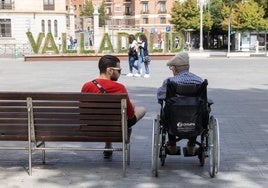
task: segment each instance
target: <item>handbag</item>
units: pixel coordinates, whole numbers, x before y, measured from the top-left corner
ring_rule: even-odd
[[[144,63],[149,64],[151,60],[150,56],[145,56],[143,59]]]
[[[134,57],[134,60],[138,60],[138,52],[133,48],[129,48],[129,50],[128,55]]]

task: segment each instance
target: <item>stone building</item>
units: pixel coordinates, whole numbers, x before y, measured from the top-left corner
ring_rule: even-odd
[[[14,53],[14,49],[18,50],[20,54],[24,54],[31,50],[28,39],[26,35],[28,31],[32,32],[34,38],[36,41],[40,32],[44,32],[46,35],[49,31],[52,33],[54,38],[56,39],[61,36],[61,33],[67,33],[66,23],[66,19],[67,13],[66,11],[65,0],[29,0],[25,1],[19,0],[1,0],[0,3],[0,55],[2,56],[6,54]]]

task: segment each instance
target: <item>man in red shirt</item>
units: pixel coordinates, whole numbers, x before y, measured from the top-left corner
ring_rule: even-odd
[[[120,60],[116,56],[108,55],[104,55],[104,56],[100,58],[98,65],[100,73],[100,76],[94,80],[85,83],[82,88],[80,92],[97,93],[128,93],[126,87],[122,84],[118,82],[117,81],[120,76],[121,71],[120,64]],[[131,102],[128,95],[127,96],[127,105],[128,127],[131,132],[131,127],[145,115],[146,111],[144,107],[135,107]],[[108,151],[104,151],[104,156],[105,158],[109,158],[112,156],[112,152]],[[105,148],[110,148],[112,147],[111,143],[105,143]]]

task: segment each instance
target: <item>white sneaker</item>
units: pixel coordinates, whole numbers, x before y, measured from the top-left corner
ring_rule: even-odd
[[[132,77],[134,75],[131,73],[129,73],[125,76]]]
[[[144,77],[145,78],[149,78],[151,76],[149,74],[145,74]]]
[[[141,77],[141,74],[136,73],[134,76],[137,77]]]

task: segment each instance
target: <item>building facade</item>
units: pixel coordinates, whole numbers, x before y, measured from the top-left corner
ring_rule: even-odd
[[[19,49],[20,53],[27,53],[27,50],[31,49],[28,39],[25,32],[31,31],[35,41],[36,41],[40,32],[46,33],[45,35],[50,31],[55,39],[61,36],[61,33],[66,33],[66,19],[67,13],[66,11],[65,0],[29,0],[25,1],[17,0],[1,0],[0,3],[0,55],[9,51],[13,52],[14,48]]]

